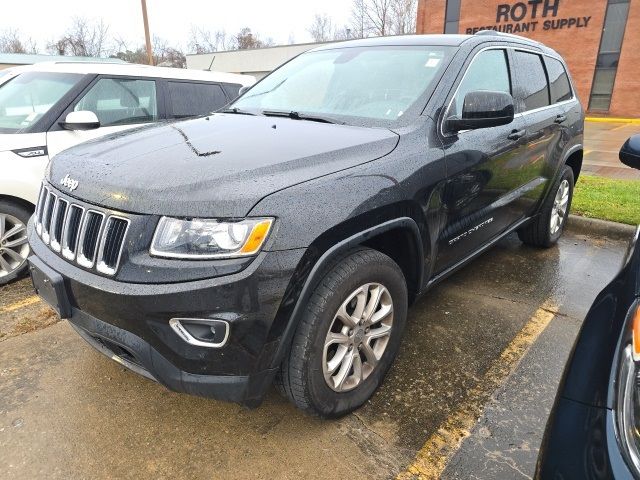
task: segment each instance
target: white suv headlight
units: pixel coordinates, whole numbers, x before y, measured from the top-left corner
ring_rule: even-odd
[[[215,219],[196,219],[186,220],[167,217],[162,217],[156,229],[150,250],[151,255],[170,258],[199,259],[229,258],[253,255],[260,250],[269,233],[273,222],[273,218],[251,218],[238,221],[223,221]]]

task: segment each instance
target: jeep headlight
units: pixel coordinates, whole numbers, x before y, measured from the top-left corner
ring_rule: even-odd
[[[254,255],[261,249],[269,233],[273,222],[273,218],[251,218],[237,221],[212,219],[181,219],[166,217],[162,217],[157,226],[150,250],[151,255],[173,258],[196,259],[230,258]]]
[[[616,404],[616,426],[623,453],[636,475],[640,473],[640,309],[636,303],[633,308],[632,321],[632,332],[630,341],[622,351],[618,375],[618,382]]]

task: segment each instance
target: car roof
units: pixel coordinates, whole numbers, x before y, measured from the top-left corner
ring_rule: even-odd
[[[170,79],[178,79],[215,82],[239,84],[243,86],[248,86],[255,83],[255,77],[248,75],[188,69],[121,63],[62,62],[43,62],[35,64],[10,68],[12,73],[35,72],[48,72],[113,75],[141,77],[156,77]]]
[[[553,52],[551,49],[536,41],[524,37],[487,30],[478,33],[474,35],[458,34],[403,35],[379,37],[374,37],[333,43],[317,47],[311,51],[329,50],[339,48],[385,46],[454,46],[458,47],[464,44],[470,44],[475,45],[487,42],[500,42],[517,43],[537,48],[544,51]]]

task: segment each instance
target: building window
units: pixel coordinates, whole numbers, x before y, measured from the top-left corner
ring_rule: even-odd
[[[597,60],[589,103],[589,110],[597,110],[608,111],[610,106],[624,34],[629,10],[629,0],[608,0],[603,30]]]
[[[444,31],[445,34],[457,34],[459,30],[460,8],[461,0],[446,0],[446,9]]]

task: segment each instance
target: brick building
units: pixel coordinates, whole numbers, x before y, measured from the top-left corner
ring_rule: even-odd
[[[559,52],[567,61],[579,96],[584,106],[590,113],[622,117],[640,117],[640,0],[419,0],[417,24],[417,33],[475,33],[480,30],[490,29],[525,36],[542,42]]]

